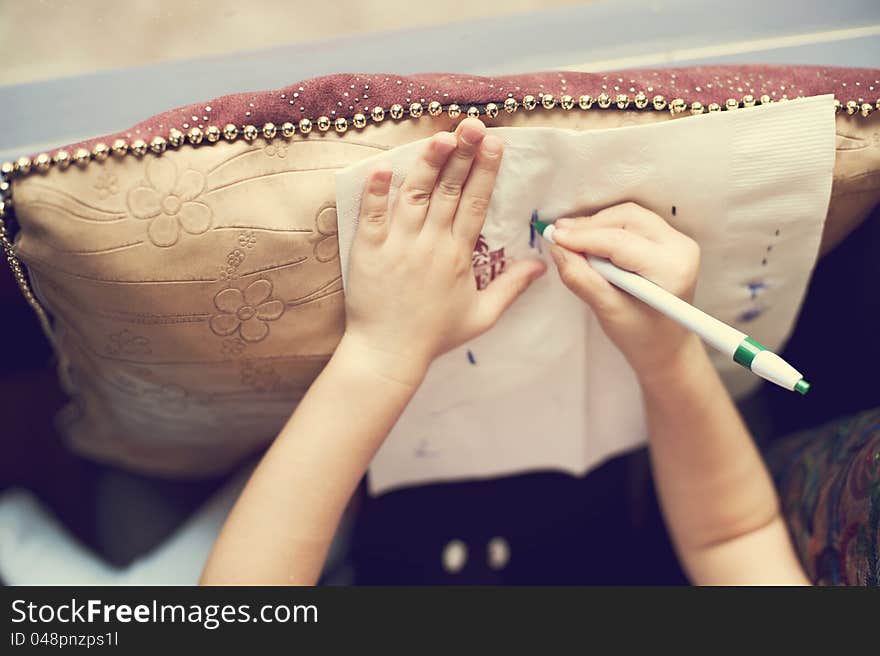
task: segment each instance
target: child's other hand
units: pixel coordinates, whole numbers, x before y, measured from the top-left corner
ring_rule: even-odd
[[[620,349],[641,378],[666,369],[682,351],[682,347],[696,339],[689,331],[630,295],[615,287],[592,269],[581,253],[607,258],[620,268],[635,272],[688,302],[692,300],[698,272],[700,251],[696,242],[673,228],[660,216],[633,203],[625,203],[602,210],[593,216],[558,220],[553,237],[556,244],[551,251],[563,283],[590,305],[598,317],[605,332]]]
[[[393,207],[388,207],[391,171],[377,169],[368,180],[362,199],[359,222],[349,264],[349,282],[346,297],[346,342],[387,375],[407,383],[418,384],[433,358],[487,331],[532,281],[546,271],[541,260],[519,260],[483,291],[478,291],[472,266],[473,249],[483,225],[502,156],[503,142],[496,136],[486,136],[486,127],[477,119],[465,119],[454,133],[440,132],[429,141],[400,188]]]

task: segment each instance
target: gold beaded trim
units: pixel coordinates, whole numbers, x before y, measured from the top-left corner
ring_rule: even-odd
[[[650,98],[642,91],[634,95],[601,93],[596,97],[563,95],[557,99],[553,94],[526,95],[519,101],[512,97],[496,102],[464,106],[454,103],[444,105],[437,101],[430,102],[426,107],[417,101],[409,105],[393,104],[388,108],[374,106],[368,114],[357,113],[350,117],[301,119],[296,123],[288,121],[279,126],[269,122],[262,126],[226,124],[222,129],[212,125],[203,130],[195,126],[185,133],[175,128],[170,129],[167,137],[155,136],[149,143],[142,139],[117,139],[110,145],[99,143],[90,151],[82,147],[71,153],[62,149],[52,155],[42,153],[33,158],[22,157],[15,161],[3,163],[0,172],[3,179],[47,172],[54,166],[62,170],[73,164],[83,169],[92,160],[103,161],[112,156],[119,158],[129,154],[140,158],[149,152],[160,156],[169,148],[175,149],[187,144],[195,147],[205,143],[215,143],[223,139],[231,143],[240,137],[251,143],[260,136],[269,141],[279,136],[290,139],[297,133],[307,136],[311,131],[346,133],[350,128],[363,129],[370,123],[382,123],[388,115],[393,120],[421,117],[425,112],[433,118],[445,114],[454,119],[463,116],[496,118],[501,111],[512,113],[522,108],[528,112],[540,107],[546,110],[561,109],[566,112],[574,109],[589,110],[595,106],[602,109],[616,108],[620,110],[639,109],[667,110],[675,116],[687,112],[694,115],[776,102],[768,94],[757,98],[747,94],[740,99],[730,98],[722,105],[712,102],[707,107],[697,100],[689,104],[680,97],[668,100],[660,94]],[[867,117],[875,110],[880,110],[880,98],[873,104],[851,100],[845,103],[834,100],[836,112]]]
[[[629,109],[663,111],[678,115],[688,112],[694,115],[776,102],[767,94],[757,99],[751,95],[727,99],[723,106],[714,102],[705,107],[699,100],[689,104],[682,98],[666,99],[662,94],[651,97],[640,91],[634,95],[601,93],[596,97],[563,95],[557,99],[553,94],[526,95],[519,101],[512,96],[496,102],[467,105],[466,109],[457,103],[443,104],[433,101],[424,106],[417,101],[406,106],[396,103],[386,109],[377,105],[367,113],[356,113],[349,118],[320,116],[314,119],[304,118],[297,122],[287,121],[278,126],[268,121],[259,129],[253,125],[227,124],[222,128],[212,125],[203,130],[195,126],[185,133],[175,128],[170,129],[167,137],[154,136],[149,143],[142,139],[115,139],[112,144],[98,143],[90,150],[81,147],[71,154],[62,148],[53,155],[42,153],[33,158],[24,157],[0,165],[0,240],[13,273],[27,300],[34,309],[45,331],[49,328],[48,317],[31,290],[7,232],[5,217],[11,215],[12,198],[10,180],[37,173],[44,174],[54,167],[64,171],[72,164],[83,169],[92,161],[104,161],[109,157],[121,158],[129,154],[142,158],[149,153],[160,155],[170,148],[177,149],[187,144],[196,147],[204,143],[232,142],[240,138],[252,143],[258,136],[270,141],[279,136],[290,140],[297,132],[305,137],[313,131],[345,133],[351,128],[361,130],[371,123],[382,123],[388,115],[393,120],[421,117],[425,112],[433,118],[446,114],[454,120],[462,116],[495,118],[502,111],[512,114],[520,108],[530,112],[541,106],[544,110],[572,111],[575,107],[585,111],[592,108],[625,110]],[[875,109],[880,111],[880,97],[874,104],[852,100],[843,103],[835,98],[835,112],[868,117]]]
[[[48,338],[52,341],[52,333],[49,318],[45,310],[36,298],[31,289],[23,268],[14,250],[14,246],[7,229],[6,221],[11,205],[7,198],[0,200],[0,240],[8,262],[14,277],[25,299],[35,312],[42,329]],[[0,188],[8,187],[8,182],[0,182]]]

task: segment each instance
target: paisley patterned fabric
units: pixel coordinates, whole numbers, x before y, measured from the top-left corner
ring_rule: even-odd
[[[798,554],[810,579],[819,585],[880,585],[880,407],[787,438],[773,447],[768,455],[768,462],[779,489],[783,511]]]

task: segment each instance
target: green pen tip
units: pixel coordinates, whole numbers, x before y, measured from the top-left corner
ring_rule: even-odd
[[[543,233],[550,224],[543,222],[539,219],[536,211],[531,214],[531,223],[534,227],[538,234],[543,235]]]
[[[802,395],[806,395],[810,388],[810,383],[803,379],[800,379],[795,385],[794,390]]]

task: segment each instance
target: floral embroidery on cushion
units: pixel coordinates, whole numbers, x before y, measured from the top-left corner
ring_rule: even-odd
[[[257,342],[265,339],[269,332],[268,322],[278,320],[282,315],[285,308],[283,301],[272,298],[273,287],[269,280],[262,278],[253,282],[242,291],[234,287],[229,287],[218,292],[214,298],[214,304],[219,313],[211,317],[209,324],[212,331],[219,336],[227,336],[237,333],[246,342]]]
[[[245,252],[240,249],[235,249],[227,254],[226,262],[228,266],[233,269],[237,269],[243,262],[246,256]]]
[[[286,158],[288,147],[286,143],[280,142],[269,142],[263,149],[264,153],[269,157]]]
[[[135,334],[126,328],[118,332],[110,334],[109,337],[108,352],[112,355],[126,354],[131,355],[135,354],[146,355],[152,353],[149,338]]]
[[[204,234],[211,226],[213,213],[209,205],[196,200],[205,188],[205,176],[199,171],[188,169],[179,176],[175,164],[168,158],[150,158],[146,167],[146,183],[130,190],[127,197],[128,207],[134,218],[150,221],[146,232],[151,242],[160,247],[168,247],[177,243],[181,230],[193,235]]]
[[[238,239],[239,244],[241,248],[252,249],[256,244],[256,236],[255,232],[251,230],[247,230],[239,234]]]
[[[313,251],[316,260],[323,263],[329,262],[337,258],[339,254],[337,232],[337,213],[336,206],[324,206],[316,215],[315,224],[315,230],[311,238],[314,240],[314,247]]]
[[[93,185],[93,187],[98,193],[99,197],[103,200],[118,193],[118,183],[117,176],[109,172],[103,172],[98,176]]]
[[[256,234],[251,230],[240,232],[237,239],[239,246],[228,253],[224,264],[220,266],[220,279],[229,281],[237,277],[237,271],[247,256],[247,251],[254,248],[257,241]]]
[[[269,364],[257,364],[250,362],[246,362],[240,371],[242,384],[258,392],[266,392],[279,391],[281,387],[281,378],[279,373]]]
[[[221,353],[228,356],[237,357],[244,351],[246,344],[243,340],[237,337],[224,339],[221,345]]]

